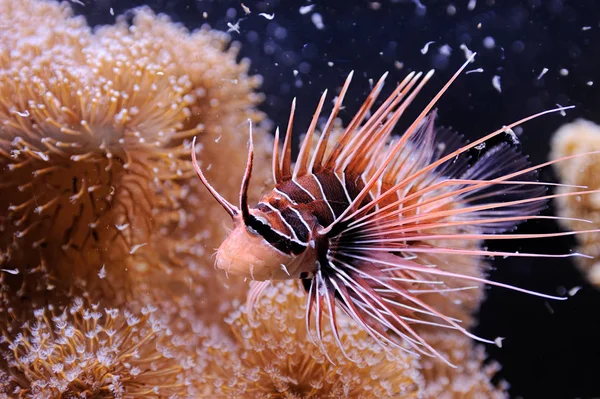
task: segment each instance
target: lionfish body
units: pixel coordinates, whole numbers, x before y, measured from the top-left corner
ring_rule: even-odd
[[[529,167],[527,159],[513,145],[499,144],[474,161],[466,154],[469,150],[535,116],[524,119],[469,144],[451,130],[435,127],[435,112],[431,111],[436,101],[465,67],[466,62],[399,139],[391,140],[391,132],[404,111],[432,74],[409,74],[375,111],[370,111],[383,85],[384,74],[343,133],[332,143],[332,128],[353,74],[348,77],[315,146],[311,152],[316,125],[326,97],[324,92],[302,144],[295,165],[291,161],[291,136],[295,105],[294,100],[281,155],[277,130],[273,155],[273,175],[276,186],[251,209],[248,205],[246,195],[252,169],[253,151],[251,128],[248,163],[241,190],[239,208],[225,200],[205,179],[192,152],[195,167],[203,183],[233,218],[235,226],[217,252],[216,266],[228,273],[245,276],[253,280],[248,299],[249,309],[271,280],[300,279],[308,294],[306,321],[309,332],[313,314],[318,342],[322,340],[323,314],[327,315],[336,341],[343,351],[337,330],[335,308],[340,307],[379,343],[445,359],[420,336],[415,326],[428,325],[459,330],[480,341],[493,342],[472,335],[455,319],[438,310],[426,300],[426,294],[445,294],[471,288],[480,283],[497,285],[549,298],[554,297],[486,280],[474,275],[453,273],[447,264],[446,255],[475,256],[535,256],[539,255],[484,251],[477,246],[464,246],[464,241],[479,242],[484,239],[531,238],[535,235],[499,235],[522,221],[543,216],[536,216],[551,195],[545,195],[545,186],[536,181],[536,167]]]

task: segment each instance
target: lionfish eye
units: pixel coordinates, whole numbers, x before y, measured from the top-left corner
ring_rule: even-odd
[[[249,215],[247,219],[245,221],[245,226],[248,233],[254,236],[258,236],[260,235],[259,231],[262,227],[267,226],[268,226],[268,224],[267,220],[259,216]]]
[[[255,229],[248,225],[246,225],[246,228],[247,232],[254,236],[258,236],[259,234]]]

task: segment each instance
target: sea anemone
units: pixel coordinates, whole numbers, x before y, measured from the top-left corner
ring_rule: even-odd
[[[225,231],[212,218],[211,206],[204,203],[196,182],[190,182],[189,138],[198,134],[204,149],[200,158],[207,164],[224,159],[225,154],[214,141],[221,137],[228,149],[245,147],[246,138],[239,125],[248,119],[258,122],[264,117],[253,108],[262,98],[252,92],[261,79],[247,76],[248,62],[236,63],[236,45],[227,50],[228,36],[204,28],[192,34],[164,17],[158,17],[145,9],[137,11],[133,27],[123,21],[92,34],[80,18],[72,18],[68,7],[52,2],[26,1],[15,5],[8,1],[0,1],[0,25],[22,26],[8,30],[0,35],[3,51],[0,68],[0,185],[6,194],[0,200],[0,264],[8,270],[15,270],[17,277],[5,276],[8,285],[20,287],[19,298],[58,284],[63,287],[82,286],[93,294],[96,287],[102,287],[99,295],[116,303],[123,302],[133,285],[147,283],[153,271],[162,279],[175,268],[185,267],[178,279],[188,281],[187,268],[191,264],[194,275],[199,275],[207,265],[211,249],[222,237]],[[226,189],[236,190],[244,151],[231,151],[228,161],[231,167],[215,168]],[[163,239],[162,235],[172,233],[175,225],[181,232]],[[10,305],[13,293],[6,293],[4,300]],[[27,278],[35,271],[41,271],[35,279]],[[37,17],[26,21],[28,13]]]
[[[508,397],[508,384],[502,380],[496,385],[492,384],[492,379],[500,369],[500,365],[493,361],[485,364],[486,355],[483,345],[474,346],[472,340],[457,332],[443,332],[433,330],[420,333],[457,367],[452,368],[432,358],[421,358],[421,371],[425,380],[423,392],[425,398],[438,399],[473,399],[484,398],[499,399]]]
[[[600,127],[592,122],[581,119],[562,126],[555,134],[552,140],[551,158],[556,159],[594,151],[600,151]],[[556,198],[557,212],[559,216],[571,219],[562,221],[563,226],[572,230],[588,229],[590,225],[586,220],[592,222],[594,226],[600,225],[600,198],[597,193],[593,195],[565,196]],[[597,156],[579,156],[554,164],[555,170],[561,183],[569,185],[585,186],[590,190],[600,190],[600,163]],[[600,264],[597,259],[600,254],[600,233],[596,232],[578,236],[579,248],[578,250],[590,256],[577,258],[577,263],[592,284],[600,287]],[[574,188],[560,187],[557,192],[562,193],[574,192]]]
[[[87,304],[82,299],[75,299],[72,305],[60,311],[51,307],[36,310],[34,319],[27,322],[15,334],[4,333],[2,342],[4,362],[8,365],[0,378],[0,397],[43,398],[73,397],[86,398],[171,398],[186,396],[188,385],[186,374],[193,366],[194,360],[181,352],[182,341],[173,336],[154,313],[155,308],[148,306],[139,314]]]
[[[254,107],[264,98],[254,90],[261,84],[261,76],[248,76],[249,60],[236,61],[240,46],[222,32],[212,31],[206,26],[191,33],[182,25],[173,23],[164,15],[156,16],[147,6],[132,10],[131,26],[125,18],[118,18],[116,25],[102,27],[96,33],[103,43],[121,43],[118,50],[128,54],[128,58],[134,59],[140,56],[164,57],[169,59],[171,67],[191,82],[194,101],[189,104],[190,116],[183,122],[185,130],[200,129],[198,150],[200,159],[207,169],[210,179],[217,181],[224,195],[233,198],[237,196],[246,160],[245,153],[249,123],[253,124],[255,133],[260,143],[256,150],[258,168],[254,178],[258,185],[249,195],[256,200],[262,187],[271,178],[267,155],[270,151],[272,140],[266,130],[266,126],[260,126],[265,116]],[[214,272],[212,255],[227,232],[220,215],[220,210],[197,179],[176,180],[180,190],[172,197],[178,205],[154,213],[160,233],[151,237],[148,246],[140,249],[141,253],[148,251],[150,259],[159,259],[162,268],[171,274],[167,289],[160,292],[153,290],[153,295],[166,295],[164,303],[178,302],[174,308],[179,316],[185,314],[189,317],[200,314],[204,320],[222,321],[224,315],[245,297],[247,286],[243,279]],[[148,291],[158,284],[165,286],[165,275],[158,274],[148,282]],[[182,137],[175,135],[174,142],[187,144]]]
[[[415,358],[409,353],[398,351],[388,352],[377,344],[365,333],[340,312],[336,318],[340,326],[339,339],[344,346],[345,355],[340,349],[330,329],[325,327],[321,347],[317,346],[312,342],[317,338],[307,335],[305,323],[306,302],[305,295],[296,284],[286,283],[274,288],[269,288],[257,303],[252,318],[242,310],[234,311],[227,320],[234,334],[233,342],[216,339],[204,342],[205,358],[210,360],[205,370],[205,380],[212,388],[207,397],[256,398],[349,398],[397,397],[408,398],[419,397],[421,381]]]

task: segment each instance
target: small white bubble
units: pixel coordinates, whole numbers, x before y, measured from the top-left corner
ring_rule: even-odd
[[[260,13],[259,15],[263,17],[268,20],[273,20],[275,15],[274,13],[272,14]]]
[[[496,75],[492,78],[492,86],[500,93],[502,92],[501,85],[501,80],[500,76]]]
[[[431,41],[427,42],[421,50],[420,50],[423,55],[427,54],[428,50],[429,50],[429,46],[434,43],[436,42],[434,41]]]
[[[314,13],[311,17],[311,20],[317,29],[321,30],[324,29],[324,25],[322,16],[318,13]]]
[[[488,36],[484,38],[483,42],[483,46],[488,49],[493,49],[495,46],[495,40],[493,37],[489,36]]]
[[[309,4],[311,5],[301,6],[299,9],[299,13],[302,15],[308,14],[308,13],[312,11],[312,10],[315,6],[315,4]]]

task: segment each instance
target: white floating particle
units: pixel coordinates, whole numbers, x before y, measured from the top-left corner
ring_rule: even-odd
[[[540,73],[537,78],[537,80],[539,80],[547,73],[549,69],[547,68],[543,68],[543,69]]]
[[[109,9],[109,11],[112,17],[113,15],[114,17],[114,11],[112,7]]]
[[[588,81],[586,82],[587,86],[593,86],[594,84],[594,82],[592,81]]]
[[[227,23],[228,28],[227,32],[235,32],[239,34],[240,32],[239,28],[240,30],[239,22],[241,21],[237,21],[234,25],[230,22]]]
[[[323,20],[321,14],[317,13],[313,13],[311,17],[311,20],[317,29],[321,30],[324,29],[324,25]]]
[[[589,26],[584,26],[580,29],[583,31],[586,31],[591,29],[593,27]]]
[[[482,143],[481,143],[475,146],[474,149],[480,151],[484,149],[485,149],[486,145],[486,143],[484,142]]]
[[[470,59],[472,57],[473,53],[465,44],[461,44],[460,47],[461,50],[463,50],[466,59]],[[471,62],[474,62],[474,59],[472,59]]]
[[[427,8],[426,6],[422,4],[420,0],[413,0],[413,2],[416,6],[415,13],[418,15],[425,15]]]
[[[259,15],[263,17],[268,20],[273,20],[275,15],[274,13],[272,14],[260,13]]]
[[[81,1],[79,0],[69,0],[73,3],[78,4],[84,6],[86,5]]]
[[[500,76],[496,75],[494,75],[494,76],[492,79],[492,86],[500,93],[502,92],[501,87],[501,81]]]
[[[220,143],[219,142],[222,136],[220,135],[216,138],[215,138],[214,142],[216,143]]]
[[[465,72],[465,74],[477,73],[481,73],[485,71],[484,70],[483,68],[478,68],[476,69],[470,70]]]
[[[483,46],[488,49],[493,49],[495,46],[495,40],[493,37],[489,36],[488,36],[484,38],[483,42]]]
[[[312,11],[312,10],[315,6],[315,4],[309,4],[311,5],[301,6],[299,9],[299,13],[302,15],[308,14],[308,13]]]
[[[566,111],[563,109],[561,109],[559,112],[561,116],[565,117],[566,115]],[[563,107],[561,106],[563,105],[561,105],[557,103],[556,102],[556,106],[557,106],[561,108]]]
[[[132,254],[134,254],[138,249],[147,245],[147,243],[143,243],[141,244],[137,244],[132,247],[129,253]]]
[[[435,43],[435,41],[431,41],[427,42],[421,50],[420,50],[423,55],[425,55],[428,51],[431,44]]]
[[[294,69],[293,71],[293,75],[296,77],[298,74],[299,73],[298,70]]]
[[[326,63],[328,64],[327,65],[330,67],[334,66],[334,63],[330,61]]]
[[[395,60],[397,61],[394,61],[394,67],[399,70],[403,68],[404,66],[403,62],[399,61]]]
[[[15,268],[16,269],[0,269],[0,271],[2,271],[13,275],[17,275],[19,274],[19,270]]]
[[[207,12],[203,12],[202,17],[205,19],[209,18],[208,17],[208,13]]]
[[[250,8],[245,5],[244,3],[241,3],[241,6],[246,15],[250,14],[251,12]]]
[[[517,126],[514,128],[514,132],[517,136],[521,136],[523,132],[523,127],[521,126]]]
[[[446,10],[446,11],[449,16],[454,16],[456,13],[456,8],[453,4],[449,4]]]
[[[101,279],[103,279],[105,278],[107,274],[105,269],[105,265],[104,264],[98,273],[98,277]]]
[[[129,227],[129,224],[127,223],[123,223],[125,224],[118,224],[114,226],[120,231],[123,231]],[[114,194],[113,192],[112,194]]]
[[[572,297],[573,296],[577,294],[582,288],[581,286],[575,286],[568,291],[568,295]]]
[[[452,52],[452,48],[447,44],[443,44],[439,49],[439,53],[445,56],[450,56]]]
[[[569,72],[568,69],[564,68],[561,68],[559,71],[560,75],[563,76],[568,76]]]
[[[474,10],[476,6],[477,0],[470,0],[467,6],[467,9],[470,11]]]
[[[506,338],[502,337],[497,337],[494,341],[495,344],[500,348],[502,348],[502,341]]]

